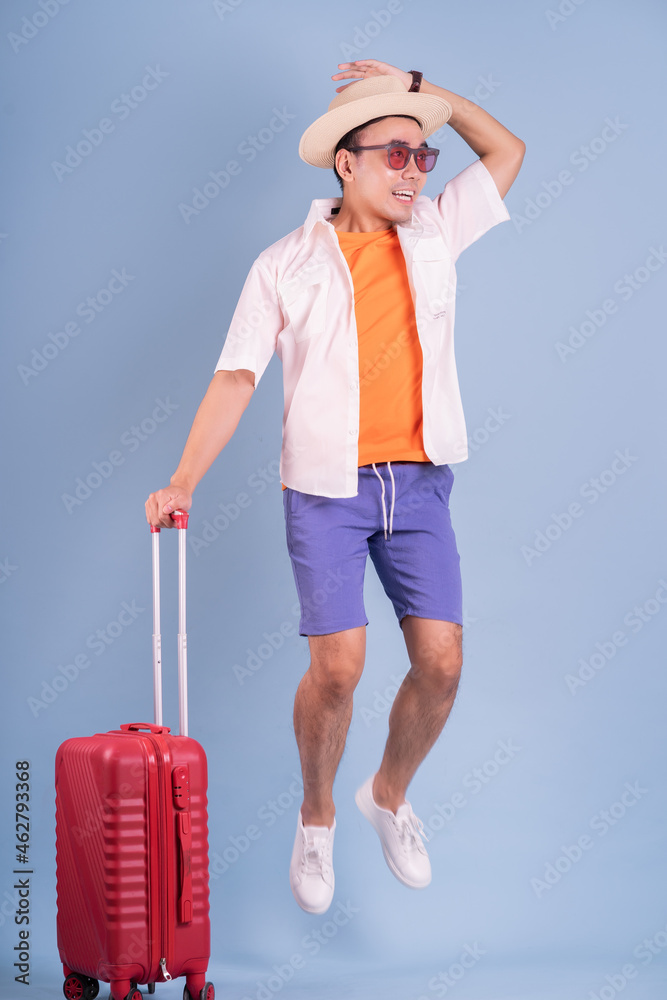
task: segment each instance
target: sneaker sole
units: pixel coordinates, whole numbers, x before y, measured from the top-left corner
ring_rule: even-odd
[[[391,857],[385,845],[384,840],[380,831],[376,825],[372,814],[370,805],[366,802],[362,786],[355,795],[355,801],[359,809],[375,830],[379,837],[384,857],[388,866],[397,879],[403,884],[412,889],[419,889],[427,887],[431,881],[430,877],[428,882],[416,883],[410,881],[398,870]]]
[[[303,911],[315,915],[320,915],[326,912],[330,908],[333,897],[335,886],[335,881],[332,891],[332,895],[331,899],[326,906],[319,908],[306,907],[297,897],[296,892],[290,876],[290,887],[296,902]]]

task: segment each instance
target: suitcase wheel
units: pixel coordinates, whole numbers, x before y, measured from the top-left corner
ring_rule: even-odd
[[[66,977],[63,986],[63,992],[67,1000],[95,1000],[99,991],[99,984],[97,980],[88,977],[81,974],[72,973]]]
[[[123,1000],[143,1000],[143,995],[136,987],[132,987]]]
[[[95,1000],[99,991],[99,984],[97,980],[77,973],[72,973],[66,977],[63,986],[63,992],[67,1000]]]
[[[215,1000],[215,990],[213,982],[206,982],[204,986],[199,993],[197,998],[193,998],[186,984],[183,991],[183,1000]]]

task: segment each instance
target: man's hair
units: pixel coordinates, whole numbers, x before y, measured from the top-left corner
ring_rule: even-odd
[[[371,125],[383,120],[388,117],[396,117],[407,118],[416,122],[421,126],[420,122],[412,116],[404,115],[384,115],[368,121],[356,127],[344,135],[337,143],[334,154],[334,162],[339,149],[347,149],[361,144],[363,131]],[[333,169],[341,191],[344,192],[344,183],[341,178],[334,163]]]

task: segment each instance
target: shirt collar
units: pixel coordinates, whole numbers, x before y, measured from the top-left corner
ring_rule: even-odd
[[[313,200],[304,224],[304,230],[303,234],[304,240],[307,240],[315,224],[319,222],[325,225],[332,225],[328,220],[333,208],[342,206],[342,196],[337,198],[319,199]],[[423,225],[415,217],[413,212],[411,221],[405,224],[397,226],[397,230],[406,229],[418,233],[423,232]]]

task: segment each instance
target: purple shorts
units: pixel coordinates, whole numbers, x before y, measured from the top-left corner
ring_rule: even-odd
[[[299,633],[306,636],[327,634],[369,624],[362,597],[367,555],[371,558],[381,582],[394,607],[399,623],[406,614],[462,624],[462,593],[459,555],[450,519],[449,500],[454,478],[451,467],[427,462],[398,462],[361,466],[358,471],[358,496],[347,498],[332,498],[301,492],[288,488],[283,491],[287,544],[292,563],[301,611]]]

